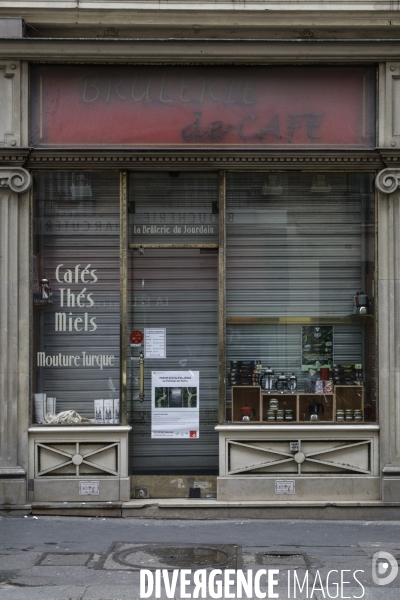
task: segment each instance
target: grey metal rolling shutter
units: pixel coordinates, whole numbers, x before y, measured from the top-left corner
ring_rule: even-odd
[[[139,348],[131,348],[128,360],[128,403],[133,430],[131,436],[130,455],[133,473],[215,473],[218,468],[218,436],[214,430],[218,420],[218,294],[217,255],[200,249],[145,249],[143,255],[131,250],[129,273],[129,330],[166,327],[166,359],[145,359],[145,398],[143,403],[139,402],[138,360]],[[130,201],[136,203],[130,222],[130,243],[218,243],[218,215],[212,212],[214,203],[218,200],[218,174],[180,173],[178,177],[170,177],[168,173],[132,174],[130,181]],[[200,439],[183,440],[151,439],[151,371],[182,371],[189,370],[200,371]],[[148,226],[154,223],[168,223],[172,226],[211,225],[212,233],[196,235],[134,235],[133,226],[147,222]]]
[[[46,173],[35,175],[35,202],[37,210],[34,226],[41,275],[48,278],[53,289],[54,305],[35,309],[35,314],[39,322],[39,338],[37,348],[49,355],[82,355],[83,351],[90,355],[115,355],[114,366],[102,369],[94,367],[41,367],[37,373],[37,389],[57,399],[57,412],[74,409],[82,416],[94,418],[94,398],[119,398],[120,312],[119,228],[119,173],[90,173],[92,196],[74,196],[71,190],[73,179],[73,173]],[[91,318],[96,317],[97,330],[90,332],[60,332],[55,330],[55,312],[66,310],[74,319],[85,310]],[[80,264],[82,268],[89,264],[91,269],[95,269],[98,280],[95,284],[57,282],[55,278],[56,267],[61,264],[60,274]],[[91,292],[94,306],[86,309],[75,306],[64,309],[60,307],[60,288],[68,288],[76,295],[86,288],[87,294]]]
[[[301,323],[307,324],[307,317],[324,318],[346,317],[353,313],[353,295],[372,284],[374,247],[374,205],[371,174],[327,174],[326,181],[330,191],[312,192],[315,173],[280,173],[275,180],[281,186],[281,194],[262,194],[263,187],[269,183],[268,174],[231,173],[227,178],[227,360],[242,359],[260,359],[263,365],[287,372],[296,372],[301,386],[304,376],[301,372]],[[363,326],[355,324],[335,324],[334,329],[334,362],[343,364],[364,362]],[[276,317],[276,322],[263,324],[229,323],[229,318]],[[285,324],[284,317],[299,317],[299,324]],[[230,393],[228,388],[226,397],[229,403]]]

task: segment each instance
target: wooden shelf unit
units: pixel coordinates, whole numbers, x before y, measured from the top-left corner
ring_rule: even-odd
[[[324,412],[320,411],[319,414],[319,422],[333,422],[335,413],[334,406],[334,394],[322,394],[298,393],[299,417],[299,422],[310,422],[310,417],[308,404],[314,400],[314,399],[323,406]]]
[[[251,422],[258,422],[271,424],[310,423],[328,423],[336,422],[336,410],[359,409],[363,410],[363,421],[339,421],[344,425],[364,422],[364,386],[343,386],[334,386],[334,394],[291,393],[263,392],[260,386],[232,386],[232,422],[242,423],[241,407],[246,405],[253,409],[254,413],[251,417]],[[267,421],[267,412],[269,408],[269,399],[278,399],[280,410],[293,410],[293,421]],[[308,404],[314,399],[323,405],[325,412],[319,411],[319,421],[310,421]]]
[[[288,423],[298,421],[298,407],[297,394],[289,393],[273,393],[269,394],[261,393],[261,403],[262,411],[261,409],[262,422],[267,422],[267,413],[269,409],[269,399],[277,399],[279,402],[279,410],[293,410],[293,421],[279,421],[281,423],[283,422]],[[268,422],[273,424],[279,422],[277,421],[268,421]]]
[[[362,409],[363,418],[362,423],[364,420],[364,386],[352,386],[340,385],[335,387],[335,415],[337,409],[343,409],[341,410],[351,409],[353,410],[358,409]]]
[[[232,386],[232,422],[242,422],[242,415],[240,411],[240,407],[247,405],[255,411],[255,415],[251,415],[251,422],[260,422],[261,420],[260,414],[261,392],[261,386]]]

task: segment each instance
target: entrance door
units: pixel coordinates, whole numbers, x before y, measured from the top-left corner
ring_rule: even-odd
[[[134,208],[130,215],[130,249],[128,286],[129,292],[129,329],[144,332],[147,343],[140,346],[131,345],[128,354],[128,405],[132,430],[130,450],[131,474],[218,474],[218,437],[214,429],[218,421],[218,247],[217,215],[213,203],[218,193],[217,180],[212,176],[210,181],[205,174],[185,175],[170,178],[168,174],[134,175],[130,188],[130,197],[134,199]],[[140,399],[140,353],[144,353],[144,398]],[[162,345],[165,334],[165,351]]]

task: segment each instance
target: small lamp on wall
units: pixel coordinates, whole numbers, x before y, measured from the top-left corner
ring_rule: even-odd
[[[318,193],[327,193],[331,191],[331,187],[328,179],[326,174],[315,174],[312,181],[311,192]]]
[[[262,195],[266,196],[267,195],[282,195],[282,188],[279,174],[269,174],[262,188]]]
[[[91,178],[90,173],[81,172],[77,172],[72,174],[72,183],[70,187],[71,195],[75,198],[92,197]]]
[[[370,300],[368,296],[362,290],[361,292],[357,292],[357,293],[354,297],[354,309],[356,314],[363,315],[368,314],[369,310]]]

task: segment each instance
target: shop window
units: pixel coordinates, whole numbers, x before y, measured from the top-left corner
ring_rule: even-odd
[[[292,422],[339,422],[344,424],[376,421],[375,327],[374,318],[376,308],[375,285],[375,218],[373,176],[369,173],[229,173],[227,177],[227,260],[226,295],[227,325],[227,419],[235,421]]]
[[[52,415],[71,410],[59,422],[120,423],[119,395],[120,379],[120,259],[119,173],[105,173],[71,172],[67,173],[41,173],[35,175],[33,200],[32,263],[33,331],[32,350],[32,423],[52,422]]]

